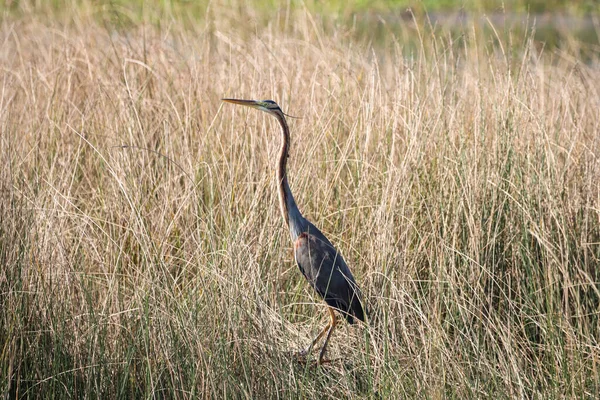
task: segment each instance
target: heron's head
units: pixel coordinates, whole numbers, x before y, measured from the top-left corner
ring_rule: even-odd
[[[280,114],[284,114],[278,105],[274,101],[270,100],[259,100],[261,101],[253,100],[229,99],[222,99],[222,101],[234,104],[242,105],[254,108],[268,113],[272,115]]]

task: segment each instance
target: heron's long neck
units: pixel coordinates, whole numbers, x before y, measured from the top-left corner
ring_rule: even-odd
[[[290,139],[289,129],[283,115],[276,115],[280,124],[282,133],[282,141],[277,168],[277,178],[280,207],[282,215],[290,231],[291,236],[294,242],[301,232],[304,219],[297,206],[292,194],[288,183],[286,167],[289,153]]]

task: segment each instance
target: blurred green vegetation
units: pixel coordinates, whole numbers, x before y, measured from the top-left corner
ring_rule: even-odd
[[[533,35],[533,39],[549,49],[580,42],[584,47],[595,49],[600,43],[593,15],[600,15],[600,3],[595,0],[508,0],[500,2],[493,0],[334,0],[329,1],[315,0],[262,0],[247,3],[234,0],[218,2],[183,0],[111,0],[107,1],[85,0],[9,0],[0,4],[0,12],[3,16],[36,15],[68,23],[77,20],[95,19],[113,28],[128,28],[137,26],[142,22],[158,26],[176,21],[179,27],[185,29],[196,29],[199,24],[213,24],[215,14],[223,14],[249,21],[247,31],[252,32],[275,21],[287,20],[291,13],[306,11],[318,19],[323,29],[337,29],[343,25],[355,39],[368,41],[376,46],[385,45],[390,32],[397,36],[406,35],[406,22],[415,18],[423,28],[441,29],[455,37],[462,36],[467,26],[491,32],[495,30],[509,32],[517,37]]]
[[[377,9],[383,11],[394,11],[409,8],[420,11],[456,11],[461,10],[475,12],[523,12],[538,13],[555,12],[579,14],[592,11],[598,8],[597,2],[592,0],[575,0],[571,1],[561,0],[508,0],[500,2],[493,0],[465,0],[461,1],[447,0],[378,0],[374,1],[360,0],[346,2],[342,1],[332,2],[337,3],[340,10],[346,9],[355,10]],[[311,1],[313,7],[317,9],[324,4],[320,1]]]
[[[264,11],[286,8],[306,8],[312,12],[334,13],[343,16],[364,12],[391,13],[402,12],[410,8],[414,12],[486,12],[529,13],[535,14],[550,13],[557,13],[573,15],[581,15],[598,11],[600,7],[596,0],[508,0],[500,2],[493,0],[464,0],[460,1],[448,0],[335,0],[328,1],[316,0],[301,1],[297,0],[284,1],[268,0],[261,0],[252,3],[253,8]],[[210,6],[209,2],[203,1],[181,0],[158,0],[154,1],[136,0],[112,0],[104,2],[89,0],[78,1],[72,0],[9,0],[1,3],[0,8],[3,12],[16,12],[24,10],[35,10],[44,11],[50,9],[58,11],[76,8],[82,9],[97,8],[119,8],[139,17],[148,14],[148,10],[152,15],[163,14],[184,15],[191,18],[202,18]],[[232,6],[238,6],[237,2],[232,2]]]

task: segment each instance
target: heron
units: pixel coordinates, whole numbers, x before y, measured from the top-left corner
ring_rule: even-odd
[[[365,312],[363,308],[361,292],[348,266],[339,252],[323,233],[304,217],[298,208],[289,186],[286,169],[290,146],[290,131],[284,113],[275,101],[269,100],[245,100],[228,98],[221,101],[254,108],[263,111],[276,118],[281,128],[281,142],[276,171],[279,203],[282,216],[289,231],[294,247],[295,260],[302,274],[313,288],[326,303],[329,316],[329,322],[311,342],[307,348],[299,352],[300,357],[307,356],[324,335],[325,339],[319,353],[317,365],[327,362],[324,358],[329,341],[337,324],[336,312],[340,313],[349,324],[353,324],[355,318],[361,321],[365,322]]]

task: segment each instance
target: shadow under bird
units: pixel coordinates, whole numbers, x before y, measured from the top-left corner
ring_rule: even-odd
[[[221,99],[225,102],[251,107],[265,112],[275,117],[279,123],[281,128],[282,139],[277,166],[277,177],[279,201],[282,215],[289,229],[295,252],[295,258],[300,270],[309,283],[327,304],[330,320],[328,324],[312,341],[306,349],[299,353],[301,357],[309,354],[316,343],[325,335],[325,339],[319,354],[318,364],[325,362],[324,357],[329,340],[336,326],[336,315],[334,311],[340,312],[351,325],[354,321],[354,317],[363,322],[365,318],[360,291],[351,272],[343,258],[324,234],[302,215],[297,206],[288,183],[286,168],[290,144],[290,134],[285,115],[278,105],[273,100],[257,100]]]

